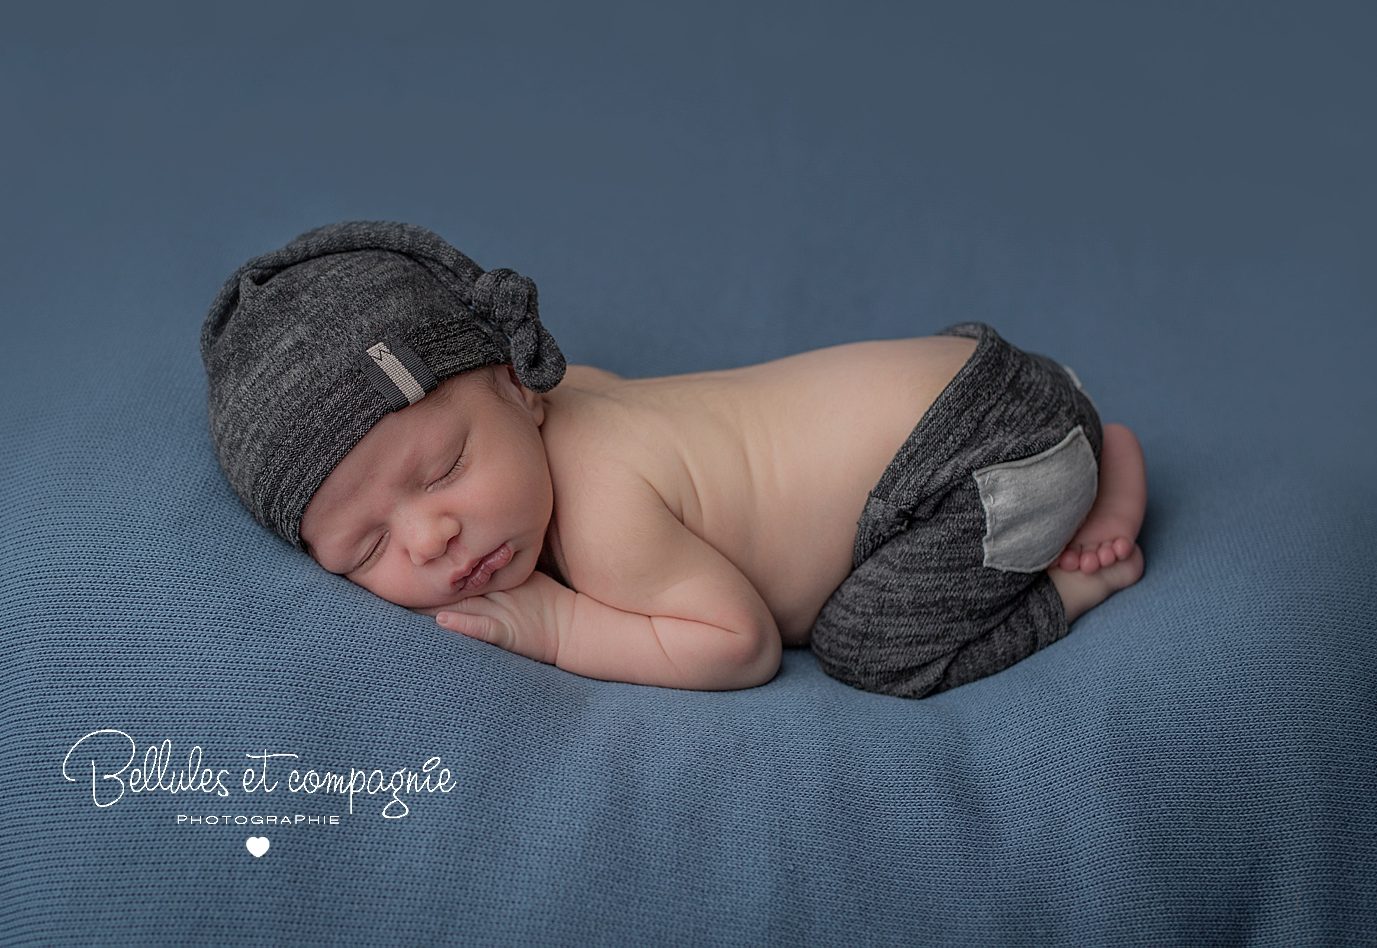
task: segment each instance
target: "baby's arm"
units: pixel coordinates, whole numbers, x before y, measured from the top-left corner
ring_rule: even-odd
[[[735,632],[703,622],[662,615],[653,616],[619,609],[575,591],[567,622],[560,630],[556,665],[566,670],[597,679],[697,690],[721,690],[746,688],[767,682],[778,669],[779,654],[774,654],[772,666],[765,663],[770,656],[754,635]]]
[[[569,532],[563,538],[573,583],[583,591],[568,590],[559,606],[557,666],[587,677],[707,691],[750,687],[769,681],[778,672],[783,644],[775,621],[759,592],[730,560],[685,527],[673,514],[650,485],[642,482],[615,511],[601,513],[595,536],[581,540]]]

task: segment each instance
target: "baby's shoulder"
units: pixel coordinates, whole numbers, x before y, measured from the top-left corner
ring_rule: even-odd
[[[574,364],[568,364],[561,384],[569,387],[590,390],[598,390],[606,386],[623,380],[622,377],[610,371],[590,365]]]
[[[625,458],[604,457],[589,460],[574,482],[555,489],[557,528],[564,560],[562,571],[572,588],[592,594],[605,583],[608,574],[619,572],[650,537],[641,534],[645,526],[661,516],[672,516],[663,498],[642,472]]]

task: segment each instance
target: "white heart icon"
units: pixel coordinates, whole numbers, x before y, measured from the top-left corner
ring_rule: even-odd
[[[263,856],[269,849],[270,843],[268,837],[249,837],[246,841],[246,846],[249,852],[256,858]]]

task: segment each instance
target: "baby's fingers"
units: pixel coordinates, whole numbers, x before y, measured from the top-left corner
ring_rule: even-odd
[[[483,624],[485,617],[476,615],[451,611],[437,613],[436,620],[444,627],[478,638],[482,638]]]
[[[500,644],[501,632],[498,621],[488,616],[448,611],[437,614],[437,621],[445,627],[484,641]]]

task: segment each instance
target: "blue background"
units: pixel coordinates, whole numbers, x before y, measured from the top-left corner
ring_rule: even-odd
[[[0,37],[0,320],[12,359],[0,378],[0,702],[4,841],[0,864],[0,941],[177,942],[342,939],[412,942],[1143,942],[1358,943],[1377,937],[1377,655],[1373,573],[1377,320],[1377,69],[1374,7],[1358,3],[599,3],[299,3],[47,5],[8,10]],[[237,264],[323,222],[354,218],[405,220],[433,228],[485,268],[512,267],[539,283],[541,317],[570,359],[637,377],[742,365],[840,342],[927,334],[958,320],[987,320],[1014,344],[1072,365],[1107,421],[1133,427],[1149,463],[1144,579],[1079,620],[1067,638],[998,675],[920,703],[865,694],[823,676],[807,649],[789,650],[774,682],[738,693],[681,692],[578,678],[443,631],[322,571],[251,522],[214,466],[197,335],[213,294]],[[232,769],[265,746],[319,767],[413,767],[438,754],[461,775],[455,795],[411,798],[406,820],[382,820],[375,798],[337,829],[274,831],[268,857],[247,857],[239,830],[174,826],[180,812],[344,813],[325,797],[225,803],[150,792],[99,809],[60,764],[80,735],[107,726],[185,758],[192,744]]]

